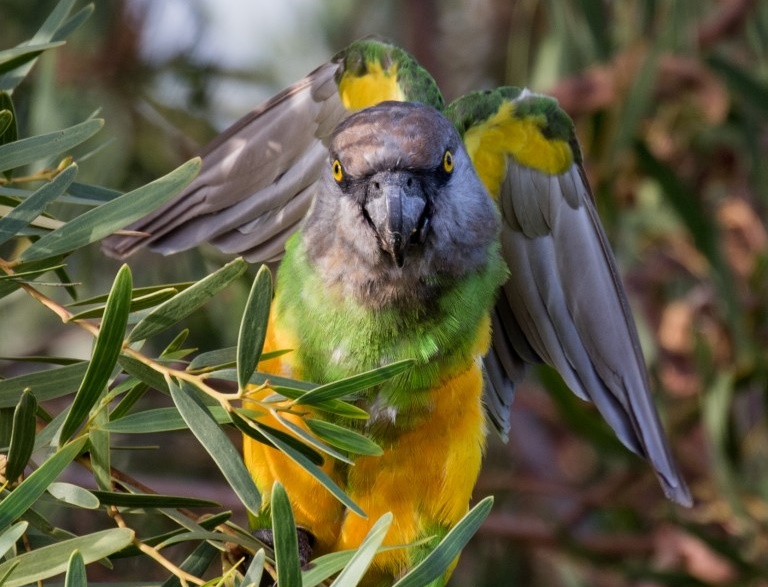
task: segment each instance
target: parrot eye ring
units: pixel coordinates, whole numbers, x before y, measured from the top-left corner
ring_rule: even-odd
[[[445,172],[450,173],[454,170],[454,161],[453,156],[450,150],[446,150],[443,157],[442,165]]]
[[[339,183],[344,179],[344,175],[342,166],[339,160],[335,159],[332,164],[332,174],[335,181]]]

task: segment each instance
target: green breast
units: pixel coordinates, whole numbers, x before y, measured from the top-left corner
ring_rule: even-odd
[[[300,342],[294,359],[303,379],[319,383],[326,383],[402,359],[415,359],[418,363],[410,371],[393,379],[376,391],[379,400],[399,410],[418,404],[427,391],[439,383],[440,379],[465,370],[476,358],[477,338],[495,299],[496,290],[506,277],[506,267],[500,257],[497,242],[490,246],[488,263],[483,270],[470,273],[460,279],[435,277],[435,298],[414,307],[393,307],[373,310],[354,299],[340,295],[340,288],[329,287],[308,260],[299,233],[289,240],[285,257],[278,272],[276,309],[280,327],[289,329]]]

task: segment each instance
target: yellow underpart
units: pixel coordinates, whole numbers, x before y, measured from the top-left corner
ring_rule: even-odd
[[[345,510],[317,481],[281,453],[249,438],[244,438],[245,462],[263,496],[269,496],[272,483],[278,479],[287,489],[298,525],[312,532],[316,539],[314,555],[358,547],[373,524],[386,512],[393,512],[393,522],[384,541],[385,545],[409,544],[427,536],[436,526],[451,527],[467,512],[470,498],[480,469],[486,429],[481,399],[483,383],[479,357],[485,353],[490,343],[490,323],[486,318],[476,333],[475,353],[478,358],[465,370],[442,381],[440,386],[431,392],[431,409],[419,426],[406,430],[390,445],[385,446],[381,457],[361,457],[342,475],[334,467],[333,459],[327,458],[323,469],[368,514],[366,519]],[[362,585],[371,586],[390,584],[403,568],[412,565],[407,549],[398,549],[377,555]],[[275,324],[273,313],[264,349],[295,348],[296,339]],[[293,372],[290,353],[260,364],[260,370],[282,375],[301,376]],[[266,424],[281,428],[270,416],[260,419]],[[301,426],[301,418],[291,418]],[[271,392],[263,392],[259,400]]]
[[[515,115],[513,102],[504,102],[497,113],[481,124],[472,127],[465,133],[464,142],[478,174],[491,195],[498,200],[502,184],[507,172],[507,157],[511,156],[520,164],[550,175],[558,175],[568,170],[574,162],[573,153],[569,144],[564,140],[547,138],[542,133],[542,128],[546,121],[544,116],[529,116],[522,118]]]
[[[398,65],[394,62],[388,69],[384,69],[378,61],[366,62],[367,72],[364,76],[357,76],[350,72],[345,72],[339,83],[339,92],[343,105],[349,110],[356,110],[373,106],[383,101],[391,100],[402,101],[406,98],[398,85],[397,78]]]

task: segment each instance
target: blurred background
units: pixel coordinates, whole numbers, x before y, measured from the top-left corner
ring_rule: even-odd
[[[697,503],[689,511],[666,502],[648,466],[622,448],[590,407],[571,396],[551,370],[535,370],[514,401],[512,434],[507,445],[492,437],[476,496],[495,495],[495,510],[465,552],[451,584],[457,586],[629,586],[768,585],[768,237],[765,218],[768,201],[768,2],[757,0],[429,0],[358,2],[351,0],[99,0],[94,16],[63,48],[43,56],[34,74],[14,95],[23,136],[60,129],[100,109],[107,126],[97,137],[104,147],[80,162],[80,179],[125,191],[158,177],[195,154],[203,144],[264,99],[305,75],[355,38],[376,32],[409,49],[434,75],[449,101],[472,89],[516,84],[554,95],[575,120],[601,217],[614,247],[636,317],[659,409]],[[237,507],[205,456],[182,436],[160,440],[161,450],[124,451],[116,461],[156,490],[214,498]],[[58,327],[51,315],[11,296],[0,301],[2,321],[16,336],[0,341],[0,355],[89,355],[91,339]],[[169,258],[144,253],[131,260],[137,286],[201,278],[224,259],[211,248]],[[204,350],[235,344],[239,312],[249,287],[246,279],[193,318],[193,344]],[[1,0],[0,41],[5,49],[30,37],[55,1]],[[85,284],[82,297],[107,291],[118,265],[94,248],[69,260],[70,273]],[[1,362],[3,376],[16,374],[19,364]]]

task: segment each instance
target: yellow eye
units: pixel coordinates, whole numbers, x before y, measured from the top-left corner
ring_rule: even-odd
[[[332,171],[333,177],[336,182],[341,182],[344,176],[342,167],[340,161],[337,159],[332,162]]]
[[[446,150],[444,154],[443,161],[443,168],[447,173],[451,173],[454,168],[454,161],[453,156],[450,150]]]

